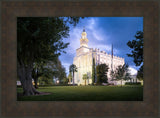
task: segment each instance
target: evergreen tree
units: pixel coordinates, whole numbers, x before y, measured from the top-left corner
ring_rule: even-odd
[[[143,80],[143,64],[138,71],[137,77],[139,80]]]
[[[97,65],[96,68],[97,82],[97,84],[108,83],[108,79],[107,74],[109,68],[108,65],[104,64],[99,64],[101,65]]]
[[[95,77],[96,75],[95,70],[96,72],[95,67],[95,59],[93,58],[92,71],[92,85],[94,85],[95,81]]]

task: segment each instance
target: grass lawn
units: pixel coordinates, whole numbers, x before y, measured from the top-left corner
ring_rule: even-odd
[[[130,85],[128,86],[122,86],[124,87],[116,86],[55,86],[39,87],[38,91],[43,92],[48,92],[52,94],[48,95],[30,96],[17,96],[17,100],[20,101],[143,101],[143,86]],[[17,88],[17,92],[19,93],[22,93],[22,88]]]

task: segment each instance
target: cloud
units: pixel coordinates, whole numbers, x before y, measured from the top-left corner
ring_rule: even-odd
[[[74,55],[75,55],[76,51],[76,49],[80,47],[80,41],[82,29],[81,29],[77,27],[78,28],[74,28],[70,33],[69,43],[70,43],[69,47],[67,49],[67,53]]]
[[[71,44],[65,50],[67,53],[65,55],[61,55],[61,61],[64,62],[68,62],[63,65],[67,68],[66,73],[69,69],[69,63],[73,63],[73,59],[76,55],[76,48],[77,50],[80,46],[80,42],[81,34],[83,30],[83,28],[84,26],[87,34],[88,41],[89,39],[88,46],[90,48],[99,48],[101,52],[102,51],[105,51],[110,54],[111,52],[111,46],[113,42],[113,54],[117,56],[119,56],[125,58],[125,62],[128,62],[129,65],[131,65],[130,70],[132,74],[136,74],[138,69],[138,68],[134,66],[133,59],[125,55],[128,53],[131,53],[126,45],[127,41],[133,37],[135,32],[137,29],[135,24],[133,20],[129,21],[127,20],[128,18],[122,22],[119,19],[111,18],[93,17],[88,17],[81,20],[80,21],[76,26],[77,27],[70,27],[70,37],[66,40]],[[129,24],[131,23],[136,27],[132,27],[130,28],[127,24],[126,26],[126,21],[128,25]],[[127,28],[126,29],[122,27],[124,23]],[[142,25],[142,30],[143,28],[143,22]],[[124,30],[121,29],[123,28]],[[116,31],[116,35],[115,33]]]
[[[92,18],[88,19],[86,24],[84,24],[88,27],[85,27],[91,30],[93,30],[96,24],[95,23],[96,18]]]
[[[76,27],[71,27],[70,31],[70,35],[69,40],[67,40],[70,44],[66,50],[68,56],[69,54],[71,58],[74,58],[76,55],[76,48],[77,50],[80,46],[80,42],[81,34],[83,30],[83,27],[85,27],[85,32],[86,30],[88,41],[89,39],[88,46],[90,48],[99,48],[101,52],[102,51],[106,51],[107,53],[111,53],[111,44],[103,43],[106,42],[110,42],[107,40],[110,40],[110,36],[106,33],[106,31],[102,29],[103,28],[99,26],[99,20],[96,18],[89,17],[82,20],[80,22]],[[66,69],[66,72],[70,71],[69,70],[69,63],[62,63]],[[118,50],[114,48],[114,55],[116,55],[120,52]],[[66,60],[64,55],[62,62]]]
[[[107,32],[103,32],[105,31],[100,27],[99,27],[98,23],[99,25],[99,20],[96,18],[91,18],[87,20],[85,26],[86,26],[86,30],[89,31],[86,33],[90,34],[92,41],[93,39],[101,41],[102,40],[107,40],[111,37],[107,34],[105,33]]]
[[[137,75],[137,70],[135,68],[131,67],[128,68],[130,73],[132,74],[130,75]]]
[[[68,48],[67,47],[67,52],[70,54],[75,56],[76,50],[76,49],[80,47],[80,42],[81,34],[83,30],[84,25],[85,26],[86,34],[87,32],[87,37],[89,41],[88,44],[90,48],[99,48],[103,50],[105,49],[106,51],[110,51],[109,45],[105,45],[100,41],[104,40],[106,41],[110,39],[109,35],[106,35],[106,31],[105,33],[98,25],[98,19],[96,18],[86,18],[86,19],[81,21],[81,23],[77,26],[71,29],[70,34],[69,42],[70,44]],[[98,44],[100,45],[97,45]]]

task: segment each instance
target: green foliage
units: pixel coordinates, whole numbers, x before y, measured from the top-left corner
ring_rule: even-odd
[[[97,80],[97,84],[100,84],[104,82],[104,83],[108,83],[108,79],[107,74],[109,68],[108,65],[104,64],[99,64],[101,65],[97,65],[96,70]]]
[[[63,80],[63,84],[68,84],[69,80],[67,77],[64,77]]]
[[[124,71],[124,66],[120,65],[116,68],[115,75],[116,80],[120,80],[124,78],[125,70]]]
[[[39,77],[38,81],[40,85],[52,85],[53,83],[53,78],[49,78],[44,76],[40,77]]]
[[[52,61],[56,60],[59,55],[63,52],[65,53],[64,49],[69,45],[69,43],[65,43],[63,42],[63,38],[67,38],[69,35],[69,28],[68,23],[75,25],[77,24],[80,18],[81,17],[70,17],[66,18],[60,17],[18,17],[17,20],[17,57],[18,61],[20,64],[24,64],[26,66],[35,63],[39,63],[48,61]]]
[[[141,82],[131,83],[133,82],[126,82],[125,85],[141,85]]]
[[[36,17],[38,18],[32,17],[18,17],[17,20],[17,32],[18,30],[17,37],[17,51],[18,61],[20,62],[24,62],[25,65],[28,64],[35,62],[38,62],[52,60],[59,55],[60,55],[61,52],[65,52],[62,50],[67,47],[70,44],[66,43],[63,43],[62,38],[65,38],[69,36],[69,28],[63,20],[62,18],[56,17],[52,18],[44,17]]]
[[[143,32],[142,31],[138,31],[135,36],[136,39],[128,42],[127,44],[132,50],[132,54],[126,54],[130,57],[133,57],[134,59],[134,64],[135,62],[136,66],[140,66],[141,64],[142,62],[143,64]]]
[[[84,17],[68,17],[66,21],[64,22],[69,22],[69,23],[74,25],[72,26],[76,26],[80,19],[81,18],[83,19]]]
[[[69,45],[69,43],[65,43],[63,42],[63,38],[67,38],[69,35],[69,24],[73,24],[75,26],[79,21],[80,17],[18,17],[17,20],[17,67],[19,73],[23,68],[31,69],[31,72],[33,68],[35,69],[32,74],[33,76],[37,78],[38,76],[37,70],[42,72],[43,73],[42,77],[45,78],[42,80],[47,81],[44,79],[53,77],[53,73],[56,75],[57,70],[52,70],[47,67],[44,67],[44,65],[50,63],[51,61],[55,64],[56,61],[58,57],[62,53],[67,53],[63,50]],[[29,87],[23,90],[27,92],[31,83],[24,81],[31,80],[31,75],[24,77],[25,75],[29,74],[31,74],[26,71],[24,73],[18,74],[19,77],[24,86],[22,87]],[[39,69],[39,67],[33,67],[33,66],[37,65],[41,65],[41,63],[44,63],[43,68]],[[64,71],[62,67],[63,73],[60,74],[61,76],[65,76]],[[29,93],[33,93],[32,91]],[[26,85],[23,84],[28,84]]]
[[[143,80],[143,64],[138,71],[137,77],[139,80]]]
[[[48,78],[49,79],[55,77],[59,79],[60,83],[63,83],[64,80],[62,80],[66,78],[65,68],[61,65],[60,59],[59,61],[58,57],[57,60],[55,62],[51,61],[49,61],[46,63],[41,63],[43,62],[39,63],[34,63],[34,67],[33,69],[32,76],[35,80],[36,77],[38,79],[39,77],[46,78],[44,79],[42,79],[42,81],[46,79]],[[42,83],[44,84],[47,82]]]
[[[122,80],[127,80],[131,79],[130,74],[128,68],[129,67],[128,64],[123,64],[125,65],[119,65],[116,69],[114,73],[114,77],[115,79],[113,80],[118,80],[119,81],[120,79],[121,83],[121,87],[122,85]]]
[[[132,49],[132,53],[131,51],[132,54],[126,54],[130,57],[133,57],[134,61],[134,62],[136,65],[137,66],[141,66],[138,72],[137,78],[141,80],[143,80],[143,46],[144,48],[143,43],[143,32],[142,31],[138,31],[135,36],[136,39],[128,42],[127,45]]]
[[[70,65],[69,70],[70,73],[75,72],[77,72],[77,68],[75,64],[71,64],[73,65]]]
[[[94,85],[95,81],[96,72],[95,65],[95,59],[93,58],[92,73],[92,85]]]
[[[57,69],[56,76],[58,79],[60,84],[64,83],[64,80],[66,82],[67,81],[66,78],[67,78],[65,69],[62,65],[59,59],[58,59],[56,63]]]
[[[85,80],[89,79],[88,75],[87,74],[83,74],[83,78],[81,79]]]
[[[85,86],[86,84],[86,80],[89,79],[88,75],[87,74],[83,74],[83,78],[81,79],[85,80]]]

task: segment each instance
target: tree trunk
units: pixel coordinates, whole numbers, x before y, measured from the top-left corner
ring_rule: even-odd
[[[86,79],[85,81],[85,87],[86,85]]]
[[[22,65],[18,64],[18,70],[17,68],[18,72],[18,76],[21,82],[23,89],[23,95],[27,96],[32,95],[38,94],[41,92],[38,92],[35,88],[32,83],[32,69],[33,69],[32,65],[25,67],[23,63],[20,64]]]

